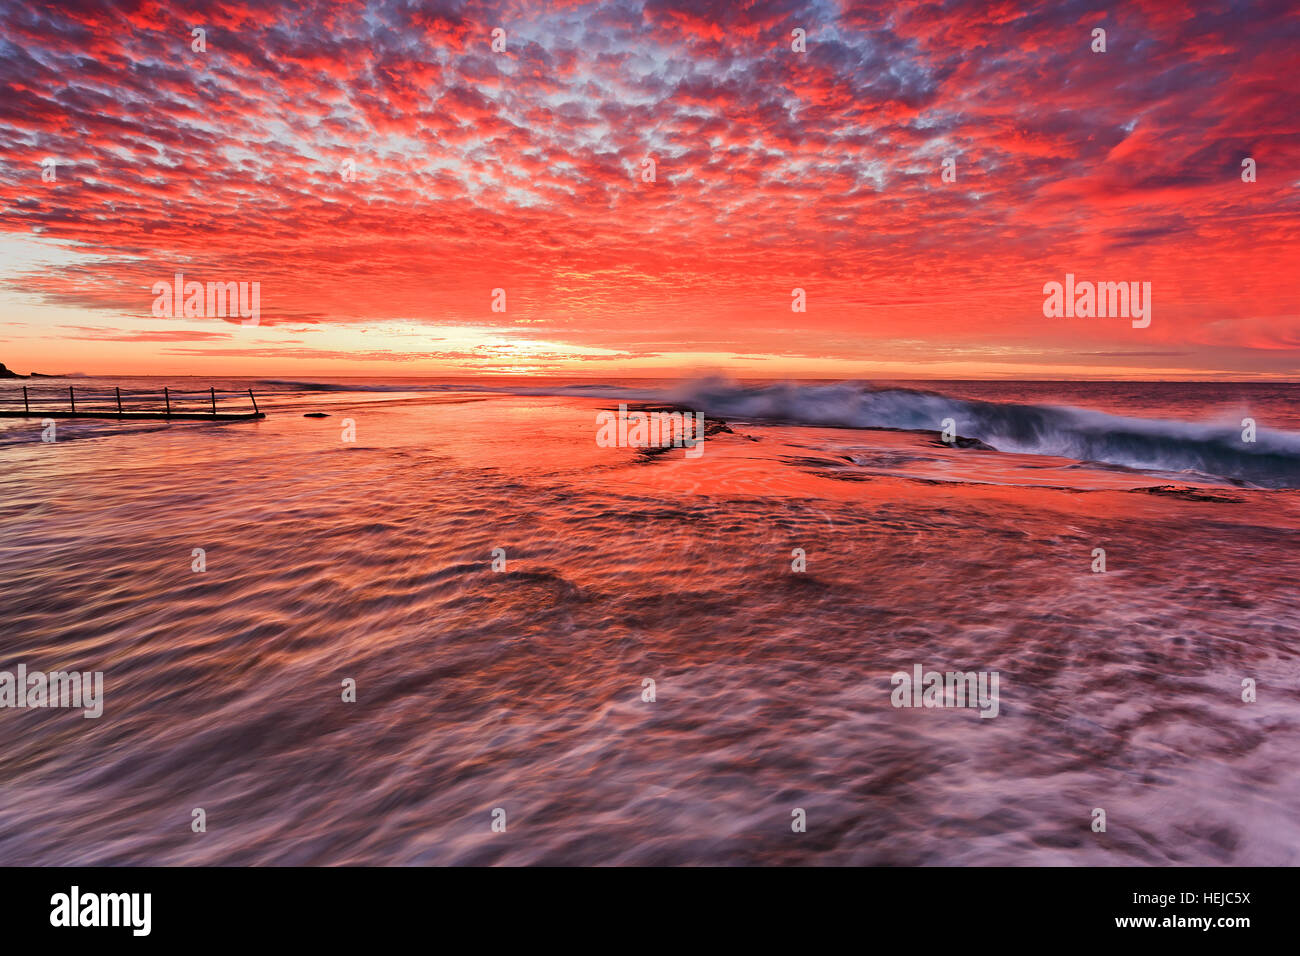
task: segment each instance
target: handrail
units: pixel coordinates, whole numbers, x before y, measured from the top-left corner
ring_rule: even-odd
[[[21,412],[0,406],[0,417],[39,417],[43,415],[64,418],[116,418],[120,420],[145,418],[170,419],[176,418],[222,420],[262,418],[266,415],[261,412],[251,386],[246,391],[252,405],[252,412],[219,410],[216,386],[209,386],[205,396],[211,411],[187,410],[183,407],[173,408],[172,398],[180,396],[205,394],[201,391],[189,392],[172,390],[168,385],[161,389],[162,407],[151,405],[148,401],[151,391],[129,391],[124,400],[121,387],[113,384],[112,407],[97,411],[95,391],[106,393],[110,386],[84,386],[80,410],[75,386],[68,385],[67,411],[43,403],[45,399],[54,397],[39,394],[34,387],[22,385],[23,404]],[[234,390],[223,390],[223,395],[236,395],[242,392]],[[84,395],[89,391],[92,395],[89,402]]]

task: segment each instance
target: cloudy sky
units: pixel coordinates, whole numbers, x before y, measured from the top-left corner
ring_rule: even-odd
[[[996,0],[887,4],[721,0],[465,3],[100,2],[0,0],[0,360],[19,371],[196,374],[434,375],[513,372],[609,378],[711,368],[744,377],[1296,377],[1300,371],[1300,17],[1293,3],[1001,3]],[[215,317],[155,318],[151,286],[180,272],[192,281],[260,281],[261,319],[255,327]],[[1152,283],[1152,325],[1139,330],[1124,318],[1044,318],[1044,282],[1078,279]],[[792,289],[805,289],[807,312],[792,312]],[[1094,28],[1105,29],[1106,53],[1092,52]],[[1255,160],[1257,182],[1242,182],[1244,158]],[[792,30],[806,31],[806,53],[792,50]],[[493,312],[493,289],[505,289],[505,312]],[[493,29],[505,30],[505,52],[492,51]],[[955,161],[955,183],[940,177],[944,159]]]

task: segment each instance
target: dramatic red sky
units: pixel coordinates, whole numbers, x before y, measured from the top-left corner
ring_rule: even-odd
[[[0,360],[19,371],[187,374],[437,375],[511,371],[606,377],[720,369],[741,377],[1298,377],[1300,372],[1300,17],[1293,3],[1022,4],[978,1],[889,4],[704,0],[267,4],[0,0]],[[180,271],[190,280],[261,282],[262,324],[151,316],[152,284]],[[1154,321],[1144,330],[1121,318],[1043,318],[1043,285],[1070,272],[1085,280],[1151,282]],[[790,311],[792,288],[807,290],[807,313]],[[207,53],[191,50],[191,28],[205,28]],[[1243,158],[1256,160],[1258,182],[1241,182]],[[807,53],[791,51],[792,29],[807,31]],[[943,158],[955,158],[957,182],[940,181]],[[491,51],[492,28],[506,30],[506,53]],[[1107,53],[1090,50],[1095,27],[1106,29]],[[506,313],[491,311],[493,288],[506,289]],[[643,158],[655,159],[657,182],[641,182]],[[42,181],[44,159],[55,159],[56,181]]]

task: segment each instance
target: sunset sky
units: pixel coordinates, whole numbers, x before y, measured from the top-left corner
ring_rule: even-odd
[[[0,3],[0,361],[19,371],[157,374],[457,375],[510,372],[608,377],[722,370],[739,377],[1294,378],[1300,374],[1300,16],[1293,2],[1099,5],[978,2],[875,4],[674,0],[478,4],[395,2],[286,5],[218,2]],[[1121,318],[1044,318],[1043,285],[1070,272],[1083,280],[1151,282],[1154,321],[1144,330]],[[214,318],[154,318],[152,285],[181,272],[194,281],[260,281],[260,325]],[[806,290],[807,312],[791,312],[793,288]],[[940,179],[943,158],[955,158],[956,183]],[[1241,181],[1244,158],[1255,159],[1258,182]],[[806,30],[807,52],[791,50],[793,29]],[[506,290],[506,312],[491,311],[494,288]],[[1091,51],[1096,27],[1106,29],[1106,53]],[[206,30],[206,53],[192,50],[194,27]],[[490,49],[495,27],[505,29],[506,52]],[[55,182],[42,181],[44,159],[54,158]],[[645,158],[655,161],[655,182],[642,181]]]

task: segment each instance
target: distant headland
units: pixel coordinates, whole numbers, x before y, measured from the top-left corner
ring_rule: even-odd
[[[59,377],[57,376],[33,372],[28,375],[23,375],[10,370],[2,363],[0,363],[0,379],[40,378],[49,377]]]

